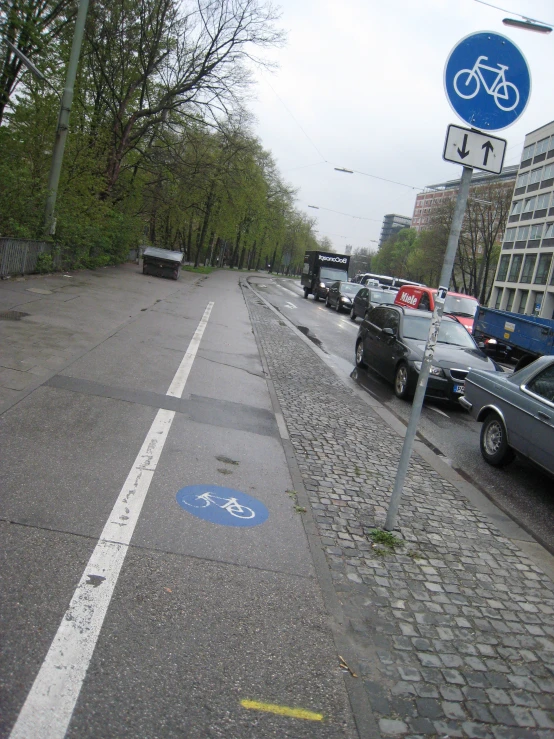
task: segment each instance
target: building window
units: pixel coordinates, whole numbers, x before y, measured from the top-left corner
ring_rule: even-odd
[[[510,255],[503,255],[500,260],[499,265],[497,277],[497,281],[504,281],[507,275],[510,258]]]
[[[546,230],[544,236],[545,239],[554,237],[554,223],[550,223],[546,225]]]
[[[531,197],[533,198],[526,199],[524,204],[523,213],[534,211],[535,207],[536,199],[536,197]]]
[[[547,138],[540,140],[536,145],[535,156],[544,153],[548,151],[549,140],[548,136]]]
[[[511,311],[512,310],[515,294],[515,289],[507,289],[507,302],[505,310],[507,311]]]
[[[525,309],[529,293],[529,291],[528,290],[524,290],[520,292],[519,303],[517,310],[518,313],[523,314],[525,313]]]
[[[548,206],[550,198],[551,193],[547,193],[537,197],[536,209],[539,210],[548,208]]]
[[[535,254],[530,254],[525,257],[523,268],[520,280],[521,283],[531,283],[534,269],[536,263],[537,255]]]
[[[517,240],[520,241],[527,240],[529,233],[530,226],[520,226],[517,231]]]
[[[520,201],[515,201],[512,206],[511,216],[512,215],[516,215],[520,213],[521,213],[521,209],[523,202],[522,200],[518,200]]]
[[[539,260],[534,282],[537,284],[545,285],[547,281],[548,273],[550,268],[552,257],[552,252],[547,254],[540,254]]]
[[[516,232],[517,228],[507,228],[504,239],[505,242],[512,242],[515,240]]]
[[[528,173],[523,173],[518,175],[516,184],[516,188],[518,188],[526,186],[528,182],[529,178],[529,173],[527,172]]]
[[[539,182],[542,178],[543,167],[532,170],[530,174],[529,184],[533,184]]]
[[[535,224],[537,225],[532,225],[530,228],[530,240],[533,240],[540,239],[542,235],[543,225],[545,224]]]
[[[535,144],[530,144],[524,148],[522,156],[522,161],[526,160],[532,157],[534,152]]]
[[[540,313],[544,293],[538,292],[533,294],[532,300],[534,300],[533,315],[538,316]]]
[[[500,309],[503,293],[503,289],[499,288],[497,291],[494,307],[494,309]]]
[[[508,282],[518,282],[521,266],[523,259],[523,255],[513,255],[512,261],[508,277]]]
[[[549,179],[554,177],[554,164],[548,164],[550,165],[545,166],[542,179],[544,180]]]

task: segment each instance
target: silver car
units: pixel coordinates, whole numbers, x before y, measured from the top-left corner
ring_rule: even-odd
[[[504,466],[513,460],[515,451],[554,475],[554,356],[540,358],[519,371],[509,375],[502,373],[492,373],[480,370],[470,370],[465,380],[465,396],[459,399],[460,404],[478,421],[483,422],[480,439],[481,452],[486,462],[495,466]]]

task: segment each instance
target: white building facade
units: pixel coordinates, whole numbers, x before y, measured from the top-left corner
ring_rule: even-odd
[[[491,307],[523,314],[554,319],[554,121],[530,133],[526,137],[506,230],[489,305]]]

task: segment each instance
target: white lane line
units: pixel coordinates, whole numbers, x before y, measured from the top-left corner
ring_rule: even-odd
[[[85,569],[44,661],[10,735],[10,739],[62,739],[65,735],[94,651],[109,604],[145,499],[175,415],[174,411],[160,409],[155,417]],[[213,306],[212,301],[207,307],[171,384],[167,394],[177,397],[181,396]]]

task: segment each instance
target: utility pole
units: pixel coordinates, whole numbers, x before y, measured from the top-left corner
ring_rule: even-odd
[[[88,8],[89,0],[80,0],[76,20],[69,62],[67,70],[65,86],[62,96],[58,120],[48,183],[48,193],[45,212],[45,235],[54,235],[56,226],[55,211],[57,193],[69,123],[69,119],[73,98],[74,88]]]

